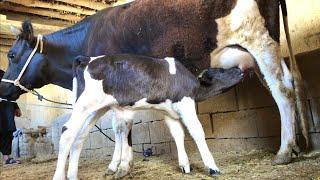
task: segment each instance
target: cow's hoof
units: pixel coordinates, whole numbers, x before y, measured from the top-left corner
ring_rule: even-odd
[[[180,167],[182,172],[182,173],[186,173],[187,174],[191,172],[192,169],[189,165],[184,167],[182,166]]]
[[[218,176],[222,173],[220,171],[216,169],[211,169],[211,167],[209,170],[209,174],[212,176]]]
[[[284,165],[290,163],[292,161],[292,157],[291,153],[286,153],[282,154],[277,154],[274,159],[272,163],[272,165]]]
[[[125,176],[129,173],[129,170],[127,170],[119,168],[115,174],[114,176],[116,180],[117,179],[121,178]]]

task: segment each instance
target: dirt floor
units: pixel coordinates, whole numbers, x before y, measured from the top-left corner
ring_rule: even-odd
[[[264,151],[252,151],[250,152],[240,152],[218,153],[214,153],[214,156],[218,165],[222,171],[222,174],[216,179],[300,179],[320,179],[320,154],[309,155],[312,157],[302,156],[295,159],[294,162],[288,165],[276,166],[271,166],[271,161],[274,156],[272,153]],[[210,179],[201,161],[197,155],[189,154],[190,160],[193,169],[191,174],[182,174],[178,168],[177,161],[165,156],[154,157],[154,156],[145,161],[141,158],[135,158],[134,167],[130,175],[123,179]],[[56,163],[56,161],[49,162],[35,164],[31,162],[24,162],[20,165],[2,167],[0,179],[7,180],[16,180],[20,179],[27,180],[44,180],[52,178]],[[103,177],[106,167],[110,160],[106,160],[80,159],[79,178],[84,180],[89,179],[113,179],[112,176]]]

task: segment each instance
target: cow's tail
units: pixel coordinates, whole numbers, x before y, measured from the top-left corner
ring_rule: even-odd
[[[302,133],[305,139],[307,149],[309,146],[308,126],[307,115],[307,111],[305,102],[306,100],[306,93],[305,88],[298,65],[294,55],[293,52],[289,30],[287,13],[287,9],[285,0],[280,0],[280,4],[282,12],[284,28],[288,46],[289,52],[290,65],[291,73],[293,77],[293,85],[294,89],[296,110],[297,116],[296,116],[302,130]]]

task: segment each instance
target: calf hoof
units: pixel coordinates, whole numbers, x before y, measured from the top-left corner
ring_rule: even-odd
[[[184,166],[186,167],[181,166],[180,168],[181,168],[182,173],[186,173],[186,174],[191,172],[192,168],[189,166]]]
[[[292,151],[295,156],[298,157],[301,152],[300,148],[296,145],[294,147],[293,145]]]
[[[129,173],[129,170],[121,169],[122,168],[118,169],[114,176],[116,178],[114,179],[119,179],[125,176]]]
[[[219,176],[221,173],[219,170],[213,169],[210,168],[209,170],[209,174],[212,176]]]
[[[106,173],[105,171],[105,176],[112,175],[116,173],[116,172],[110,169],[107,169]]]
[[[293,160],[292,159],[291,153],[286,153],[282,154],[277,154],[274,159],[272,163],[272,165],[284,165],[289,163]]]
[[[79,178],[78,177],[74,178],[69,178],[68,176],[68,180],[79,180]]]

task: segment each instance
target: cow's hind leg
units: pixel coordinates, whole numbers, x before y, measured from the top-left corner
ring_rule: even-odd
[[[183,128],[179,120],[173,119],[171,117],[167,116],[165,116],[165,121],[176,144],[178,156],[179,165],[183,173],[190,173],[190,166],[187,154],[185,149],[184,142],[184,138],[185,136]]]
[[[269,44],[269,47],[261,48],[253,48],[255,47],[247,48],[252,55],[253,55],[262,74],[279,109],[281,118],[281,144],[280,149],[277,154],[274,161],[275,164],[285,164],[291,162],[293,150],[297,147],[296,143],[295,126],[295,111],[294,98],[293,87],[291,79],[292,79],[291,74],[287,70],[282,68],[279,53],[279,46],[274,44]]]
[[[182,120],[182,121],[187,128],[190,134],[196,143],[201,155],[203,161],[205,165],[209,170],[210,175],[215,176],[220,174],[220,171],[216,164],[212,155],[210,152],[205,139],[205,134],[202,126],[197,116],[195,108],[195,103],[193,99],[186,97],[184,97],[181,101],[173,104],[173,106],[176,111],[180,116]]]

